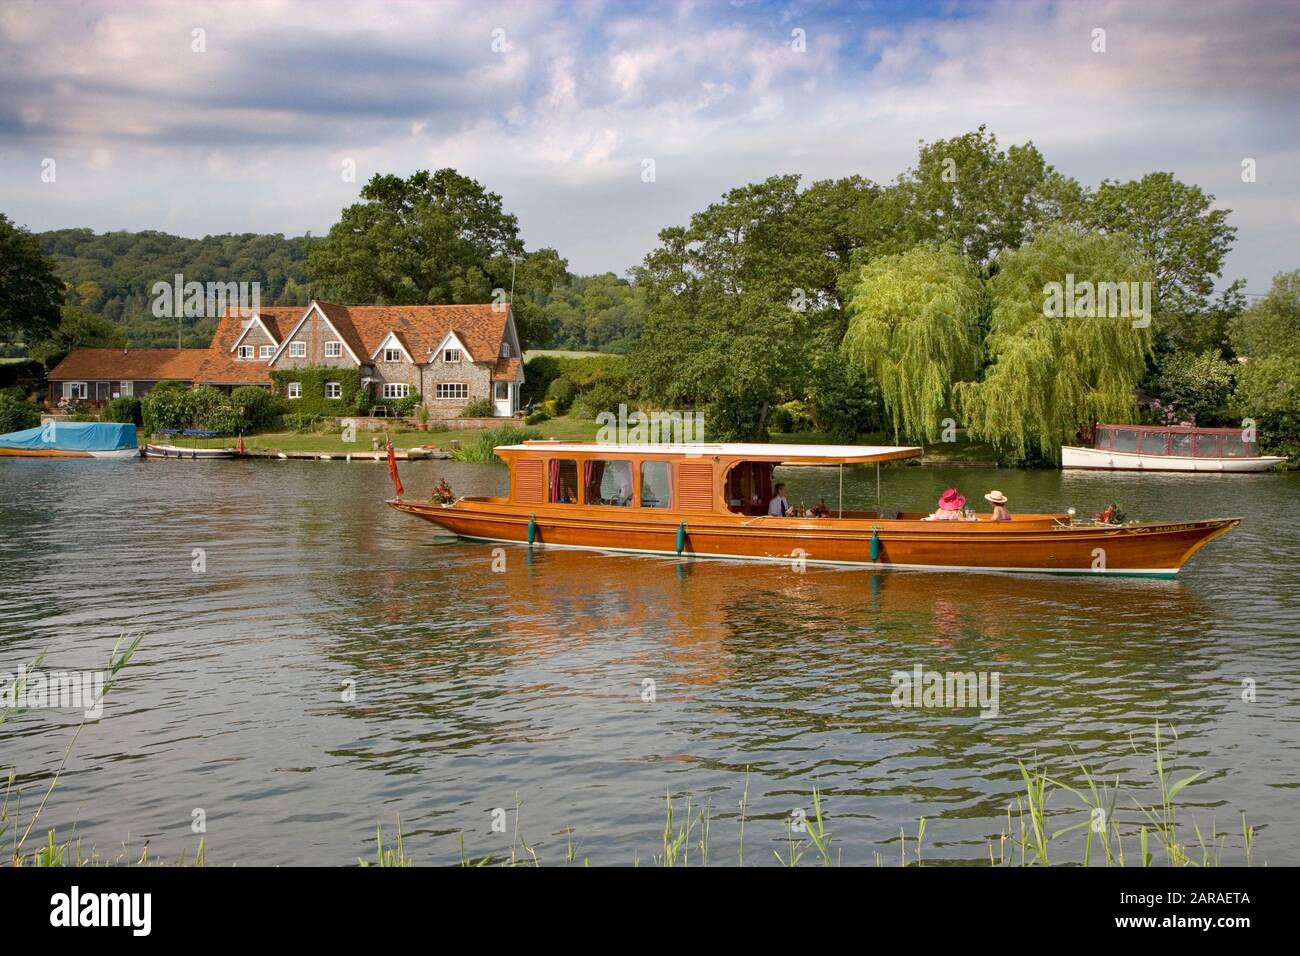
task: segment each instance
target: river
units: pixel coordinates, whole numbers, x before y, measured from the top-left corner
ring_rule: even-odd
[[[42,671],[101,669],[120,634],[142,635],[138,652],[109,694],[102,719],[85,725],[40,822],[106,858],[192,855],[203,825],[208,864],[346,864],[374,856],[377,826],[390,838],[400,817],[407,852],[419,863],[453,863],[461,854],[509,856],[515,828],[544,864],[564,863],[568,847],[594,864],[648,863],[662,850],[666,792],[676,796],[676,821],[709,806],[711,863],[735,863],[740,855],[738,804],[747,791],[744,862],[774,864],[787,847],[787,823],[811,812],[814,785],[844,863],[896,863],[926,817],[925,860],[985,862],[1022,787],[1018,759],[1080,786],[1079,762],[1126,789],[1116,812],[1128,834],[1142,821],[1128,794],[1153,801],[1152,729],[1160,720],[1176,778],[1202,772],[1178,797],[1180,824],[1223,833],[1224,861],[1241,861],[1240,814],[1257,828],[1255,862],[1300,865],[1300,476],[1133,476],[1009,470],[884,467],[885,506],[928,510],[943,488],[956,484],[973,500],[997,486],[1017,509],[1097,511],[1112,500],[1139,518],[1244,517],[1240,527],[1200,551],[1176,581],[847,570],[607,555],[457,542],[383,506],[390,491],[384,465],[286,461],[231,462],[11,460],[0,462],[0,671],[12,672],[43,654]],[[81,719],[75,710],[27,710],[0,727],[0,765],[16,769],[26,817]],[[998,710],[893,707],[891,675],[916,668],[999,675]],[[441,475],[461,494],[503,494],[505,469],[445,462],[402,463],[408,494],[424,496]],[[794,502],[836,501],[834,470],[795,469],[787,476]],[[846,506],[874,501],[874,468],[847,469]],[[1047,805],[1056,829],[1087,817],[1075,795],[1057,791]],[[1081,830],[1052,845],[1057,860],[1081,860]]]

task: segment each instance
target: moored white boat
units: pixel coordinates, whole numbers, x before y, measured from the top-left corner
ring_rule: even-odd
[[[1095,429],[1094,447],[1062,446],[1061,468],[1108,470],[1198,473],[1246,473],[1267,471],[1285,462],[1285,458],[1259,455],[1253,436],[1245,430],[1232,428],[1199,428],[1192,426],[1098,425]]]

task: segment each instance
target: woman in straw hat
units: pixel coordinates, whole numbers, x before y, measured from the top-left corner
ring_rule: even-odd
[[[993,504],[992,520],[999,521],[1008,521],[1012,519],[1006,506],[1008,501],[1007,497],[997,490],[994,490],[984,496],[986,500]]]

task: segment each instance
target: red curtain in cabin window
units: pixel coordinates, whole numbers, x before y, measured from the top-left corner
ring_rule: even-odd
[[[548,462],[549,468],[549,501],[553,503],[561,500],[560,496],[559,475],[559,460],[553,459]]]
[[[602,460],[586,460],[584,464],[584,473],[585,503],[590,504],[601,501],[601,488],[606,462]]]

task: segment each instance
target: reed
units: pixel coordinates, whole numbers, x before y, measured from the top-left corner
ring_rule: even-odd
[[[452,453],[452,459],[461,462],[483,464],[496,462],[494,451],[497,446],[516,444],[529,440],[539,439],[542,435],[538,430],[513,426],[500,426],[479,434],[474,439],[464,443]]]

